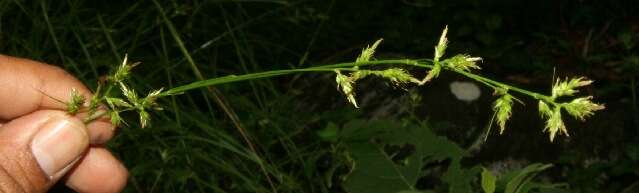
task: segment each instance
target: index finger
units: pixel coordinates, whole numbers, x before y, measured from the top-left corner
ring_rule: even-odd
[[[7,119],[12,119],[40,109],[45,109],[66,110],[66,105],[59,101],[69,101],[72,89],[76,89],[81,94],[85,97],[91,97],[90,91],[76,79],[58,67],[24,59],[0,55],[0,110],[0,118]]]
[[[70,101],[73,89],[76,90],[88,100],[92,95],[89,89],[77,79],[62,69],[58,67],[30,60],[0,55],[0,120],[10,120],[22,116],[38,110],[50,109],[57,110],[66,110],[66,102]],[[111,138],[114,127],[106,119],[99,119],[88,125],[92,143],[103,142]],[[84,115],[77,115],[81,117]]]

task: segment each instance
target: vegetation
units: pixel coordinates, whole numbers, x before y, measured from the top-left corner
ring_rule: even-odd
[[[94,89],[95,97],[86,100],[72,91],[72,101],[66,101],[69,113],[89,111],[88,123],[98,117],[108,115],[114,124],[121,125],[121,133],[108,145],[132,170],[127,192],[456,192],[607,192],[632,191],[633,182],[612,182],[615,176],[636,176],[637,148],[620,149],[621,154],[634,159],[611,159],[595,168],[584,166],[588,159],[610,159],[603,155],[588,155],[587,151],[561,153],[562,158],[553,160],[528,157],[521,166],[500,168],[490,165],[496,162],[481,158],[481,152],[494,147],[485,144],[506,143],[501,137],[524,130],[543,129],[550,138],[542,141],[534,138],[519,143],[547,143],[551,146],[571,146],[568,127],[576,120],[584,121],[605,107],[593,100],[631,87],[633,112],[636,112],[634,81],[636,30],[619,28],[619,54],[585,47],[575,69],[590,69],[600,62],[621,60],[624,65],[616,65],[630,84],[617,83],[582,91],[587,96],[578,96],[578,90],[594,84],[582,76],[593,75],[586,70],[577,70],[584,73],[564,73],[573,67],[560,67],[555,71],[545,62],[556,53],[542,51],[565,49],[567,45],[542,28],[533,39],[548,43],[531,63],[521,65],[526,58],[514,58],[518,63],[495,66],[514,55],[522,38],[516,33],[497,41],[498,33],[503,33],[505,16],[495,13],[487,16],[481,11],[482,3],[472,1],[440,4],[429,1],[406,1],[402,3],[318,1],[153,1],[96,3],[92,2],[0,1],[0,47],[4,53],[60,64]],[[452,108],[423,110],[421,92],[449,92],[443,89],[429,88],[445,77],[463,77],[484,85],[494,93],[496,99],[478,108],[492,111],[460,138],[457,130],[447,130],[448,121],[431,118],[437,115],[469,110]],[[545,82],[553,82],[548,92],[538,92],[538,85],[499,80],[517,80],[517,73],[533,72]],[[373,115],[383,103],[367,102],[387,96],[406,109],[394,114]],[[524,122],[527,128],[512,129],[507,120],[528,116],[535,110],[544,126]],[[392,26],[398,22],[413,22],[420,17],[428,17],[429,24],[419,24],[420,33],[408,33],[407,26]],[[379,17],[377,11],[387,7],[402,14],[396,18]],[[381,46],[381,39],[368,46],[357,46],[381,34],[391,48],[387,50]],[[371,7],[358,15],[347,10],[358,5]],[[490,137],[493,119],[499,128],[500,137]],[[98,113],[97,108],[99,103],[108,104],[107,114]],[[433,58],[416,58],[426,52],[433,51]],[[484,57],[460,54],[449,57],[446,53],[475,53]],[[579,173],[605,175],[585,179]],[[383,93],[373,99],[367,99],[366,93]],[[375,34],[369,27],[383,24]],[[438,31],[446,24],[450,24],[451,30]],[[509,78],[500,77],[498,72],[508,72]],[[335,87],[347,97],[338,97]],[[343,20],[357,15],[358,20]],[[149,91],[141,95],[135,90]],[[535,162],[551,162],[554,166]],[[130,64],[129,59],[142,62]],[[588,41],[596,42],[591,34]]]

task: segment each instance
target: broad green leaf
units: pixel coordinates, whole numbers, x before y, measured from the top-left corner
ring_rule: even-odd
[[[448,193],[466,193],[473,192],[474,188],[470,185],[476,177],[481,171],[481,167],[477,166],[469,169],[463,169],[460,162],[462,158],[457,158],[452,160],[451,164],[448,169],[446,173],[443,175],[442,180],[448,184],[449,184],[449,188]]]
[[[540,172],[552,166],[552,164],[544,164],[536,163],[530,165],[523,169],[514,177],[508,182],[506,186],[505,193],[526,193],[529,189],[525,187],[528,186],[531,180]]]
[[[496,178],[490,171],[485,168],[481,168],[483,169],[481,176],[481,184],[482,188],[484,191],[484,193],[494,193],[496,186]]]
[[[429,128],[410,123],[389,121],[365,121],[357,120],[344,125],[340,134],[341,139],[346,143],[354,159],[353,170],[344,184],[346,191],[352,193],[387,193],[410,192],[419,192],[415,187],[418,179],[424,175],[423,168],[426,164],[442,160],[451,160],[451,164],[443,178],[446,183],[450,185],[451,193],[471,192],[469,180],[479,172],[472,174],[461,167],[459,160],[467,154],[463,149],[445,138],[437,136],[431,132]],[[388,155],[384,149],[384,145],[411,145],[415,150],[399,162],[393,160],[393,155]]]

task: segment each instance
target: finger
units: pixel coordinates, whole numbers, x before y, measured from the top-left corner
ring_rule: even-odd
[[[91,142],[91,144],[103,144],[105,143],[113,137],[115,132],[116,131],[109,118],[105,116],[103,116],[87,124],[87,128],[90,136]],[[87,113],[80,113],[76,116],[82,119],[89,116]],[[100,112],[105,110],[98,110],[100,111],[96,113],[102,113]]]
[[[0,118],[9,120],[29,113],[39,109],[52,109],[65,110],[66,106],[64,102],[70,101],[70,94],[73,88],[77,90],[88,99],[91,95],[89,90],[75,78],[61,69],[57,67],[29,60],[5,56],[0,55],[0,94],[0,106],[4,109],[0,114]]]
[[[0,128],[0,183],[0,189],[4,192],[18,192],[37,193],[44,192],[69,171],[82,156],[89,147],[89,138],[83,123],[80,119],[68,115],[62,111],[42,110],[17,118],[7,123]]]
[[[72,90],[75,89],[83,96],[88,99],[92,96],[91,92],[79,81],[65,71],[58,67],[41,63],[35,61],[0,55],[0,110],[0,119],[8,120],[25,115],[31,112],[41,109],[49,109],[66,110],[66,102],[70,100]],[[101,118],[88,125],[90,137],[93,144],[103,143],[113,136],[114,127],[107,118]],[[84,118],[87,114],[79,114],[78,117]]]
[[[70,172],[66,181],[66,185],[71,188],[80,193],[116,193],[121,191],[125,186],[127,181],[128,173],[126,169],[109,151],[102,147],[91,147],[88,153],[72,171]]]

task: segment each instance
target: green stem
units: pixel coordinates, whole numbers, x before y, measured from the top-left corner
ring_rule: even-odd
[[[104,111],[100,111],[99,113],[95,114],[89,116],[82,120],[86,124],[88,124],[107,115],[110,112],[106,110]],[[117,113],[125,112],[126,111],[131,111],[135,109],[133,108],[128,108],[119,110],[111,109],[111,111],[117,111]]]
[[[256,79],[274,77],[296,73],[309,72],[324,72],[337,70],[348,71],[352,71],[356,70],[347,67],[372,65],[381,64],[394,64],[415,65],[418,60],[401,59],[397,60],[383,60],[357,63],[353,62],[347,63],[343,63],[298,69],[276,70],[272,71],[262,72],[240,75],[232,75],[200,81],[198,81],[188,84],[172,88],[158,95],[159,97],[179,94],[189,90],[210,86],[234,82]],[[426,61],[423,58],[422,61]]]
[[[114,86],[115,83],[108,83],[107,82],[108,86],[105,92],[104,91],[104,96],[109,96],[109,95],[111,91]]]
[[[506,84],[490,79],[471,73],[468,72],[455,69],[450,69],[450,70],[463,75],[479,82],[491,84],[501,88],[514,91],[531,97],[538,100],[542,100],[546,102],[553,103],[554,105],[554,100],[550,97],[549,96],[527,90]]]
[[[90,115],[83,120],[84,124],[88,124],[102,117],[103,116],[107,115],[108,111],[102,111],[96,114]]]
[[[445,67],[444,69],[455,72],[462,75],[481,83],[493,88],[501,88],[514,91],[534,98],[540,100],[550,103],[555,104],[554,100],[549,96],[535,92],[534,92],[517,87],[510,85],[497,81],[475,74],[461,70],[452,68]],[[419,62],[412,65],[427,68],[432,68],[433,66],[431,65],[420,63]]]
[[[355,71],[357,70],[348,67],[360,66],[359,67],[371,65],[385,65],[396,64],[414,66],[432,69],[434,61],[429,59],[397,59],[395,60],[383,60],[355,63],[357,62],[342,63],[312,67],[300,69],[277,70],[240,75],[232,75],[195,82],[170,89],[158,95],[159,96],[177,95],[189,90],[210,86],[241,81],[263,78],[267,78],[291,74],[307,72],[325,72],[337,70],[346,71]],[[497,81],[475,74],[461,70],[445,67],[444,69],[460,74],[492,88],[500,88],[517,92],[521,94],[527,95],[535,99],[544,101],[553,104],[555,104],[554,100],[549,96],[510,85]]]

